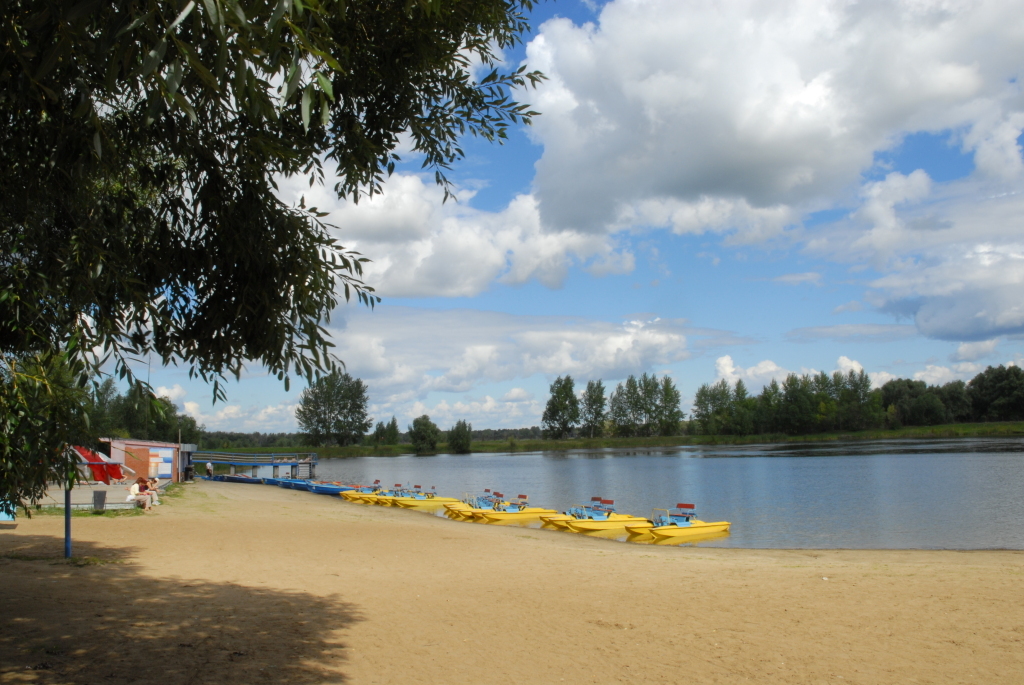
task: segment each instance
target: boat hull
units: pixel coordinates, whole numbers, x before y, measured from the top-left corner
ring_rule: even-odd
[[[353,488],[346,486],[342,486],[330,484],[320,484],[310,483],[308,486],[309,491],[317,494],[332,495],[339,495],[343,492],[352,490]]]
[[[627,532],[632,535],[650,535],[650,531],[654,526],[650,520],[645,520],[625,526]]]
[[[732,523],[726,521],[716,522],[706,522],[697,520],[693,520],[689,526],[663,526],[650,528],[649,532],[659,540],[670,539],[682,539],[692,537],[697,537],[711,534],[728,532]]]
[[[587,532],[623,529],[628,525],[640,523],[646,520],[638,517],[630,517],[624,516],[621,518],[616,518],[604,520],[580,519],[567,522],[568,529],[574,532],[583,533]]]
[[[524,510],[512,512],[505,512],[495,511],[486,513],[482,515],[485,520],[489,522],[511,521],[538,518],[544,515],[557,513],[553,510],[540,508],[528,508]]]
[[[407,508],[430,508],[443,506],[446,504],[460,501],[449,497],[431,497],[429,498],[394,498],[391,505]]]
[[[308,491],[308,485],[305,481],[289,479],[277,479],[276,485],[280,487],[301,490]]]
[[[542,516],[540,517],[542,524],[559,530],[568,530],[568,523],[574,519],[573,517],[562,514],[557,514],[550,516]]]

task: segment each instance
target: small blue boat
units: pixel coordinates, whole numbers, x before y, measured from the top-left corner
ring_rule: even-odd
[[[309,491],[317,494],[332,495],[337,495],[343,492],[357,489],[351,486],[346,486],[329,483],[319,483],[308,480],[307,485]]]
[[[282,478],[277,480],[277,485],[281,487],[308,491],[308,486],[307,481],[296,479],[286,479]]]
[[[236,475],[224,475],[222,476],[215,476],[214,479],[226,482],[239,483],[262,484],[262,479],[248,476]]]

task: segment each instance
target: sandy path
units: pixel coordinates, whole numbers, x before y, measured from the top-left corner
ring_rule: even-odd
[[[185,496],[144,517],[75,520],[76,554],[121,562],[77,567],[55,562],[62,551],[62,519],[40,516],[0,535],[0,683],[380,683],[490,683],[508,680],[550,683],[1024,683],[1024,552],[756,551],[630,545],[557,532],[457,523],[409,511],[349,504],[338,499],[264,486],[205,483],[190,486]]]

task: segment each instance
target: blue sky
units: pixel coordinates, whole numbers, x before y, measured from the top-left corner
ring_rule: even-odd
[[[621,0],[604,3],[564,0],[539,5],[525,46],[503,56],[509,66],[525,61],[550,77],[538,90],[517,94],[543,113],[530,130],[516,129],[504,147],[466,140],[466,157],[450,174],[460,202],[446,204],[412,150],[378,199],[353,206],[299,180],[283,180],[282,192],[329,210],[341,241],[373,259],[366,277],[384,298],[376,310],[346,306],[335,313],[334,340],[349,371],[369,384],[373,417],[405,424],[427,412],[444,428],[463,418],[478,428],[537,425],[553,377],[569,372],[579,384],[601,377],[609,388],[630,373],[672,374],[684,394],[684,410],[700,383],[741,379],[754,389],[789,372],[864,368],[878,385],[895,376],[940,383],[969,378],[989,364],[1016,363],[1022,358],[1024,259],[1021,137],[1024,113],[1019,74],[1024,53],[1024,13],[1017,2],[940,3],[700,2]],[[228,387],[228,402],[211,405],[212,392],[177,368],[152,368],[151,382],[212,430],[291,431],[301,382],[288,391],[256,367]]]

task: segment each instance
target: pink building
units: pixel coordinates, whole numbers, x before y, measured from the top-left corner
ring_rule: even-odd
[[[110,457],[113,462],[123,465],[129,470],[128,476],[131,480],[139,476],[154,477],[175,482],[180,481],[181,444],[132,439],[104,438],[100,440],[110,444]]]

